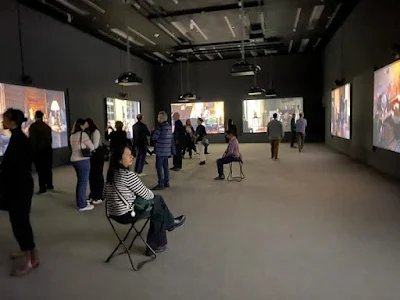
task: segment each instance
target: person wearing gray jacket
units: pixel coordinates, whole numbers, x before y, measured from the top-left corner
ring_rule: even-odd
[[[281,140],[284,136],[284,134],[282,122],[277,120],[277,113],[273,113],[273,120],[269,122],[267,128],[267,132],[271,146],[271,158],[275,160],[278,160],[279,145]]]

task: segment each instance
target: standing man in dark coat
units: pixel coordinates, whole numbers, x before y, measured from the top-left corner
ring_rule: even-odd
[[[293,112],[291,120],[291,148],[296,148],[296,146],[294,145],[296,142],[297,133],[296,132],[296,119],[295,121],[296,116]]]
[[[182,168],[182,153],[185,148],[186,137],[185,136],[185,129],[182,122],[181,123],[179,112],[178,114],[177,112],[173,114],[174,126],[174,133],[173,133],[176,151],[176,153],[173,157],[173,166],[170,170],[176,171],[180,171]]]
[[[133,135],[133,146],[137,149],[136,159],[134,169],[134,171],[139,177],[147,175],[143,173],[143,168],[144,168],[146,156],[148,148],[148,137],[150,136],[150,132],[146,124],[142,123],[143,118],[142,114],[137,114],[137,123],[133,125],[132,129]]]
[[[55,188],[53,186],[52,163],[53,154],[52,145],[52,130],[43,120],[44,113],[40,111],[36,111],[35,116],[36,121],[29,127],[29,139],[31,147],[33,154],[33,159],[36,170],[39,180],[39,193],[44,193]]]

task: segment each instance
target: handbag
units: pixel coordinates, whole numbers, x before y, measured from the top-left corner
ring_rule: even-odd
[[[118,196],[125,204],[128,207],[136,212],[142,213],[140,212],[150,211],[152,208],[153,201],[151,200],[147,200],[141,197],[137,196],[133,204],[131,204],[123,197],[113,182],[112,184],[114,189]]]
[[[91,157],[92,155],[92,153],[90,149],[88,148],[83,149],[82,146],[82,138],[83,132],[81,132],[80,139],[80,146],[81,152],[83,157]]]
[[[201,143],[205,146],[208,146],[209,145],[209,141],[207,137],[205,135],[202,139]]]

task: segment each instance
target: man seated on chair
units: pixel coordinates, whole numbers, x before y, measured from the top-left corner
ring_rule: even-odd
[[[123,146],[114,150],[111,157],[104,194],[106,201],[107,214],[118,223],[123,224],[132,224],[142,216],[150,213],[150,227],[147,237],[147,243],[157,254],[166,250],[167,241],[166,230],[171,231],[180,226],[185,222],[186,218],[184,215],[176,218],[172,215],[163,199],[160,195],[156,195],[144,185],[138,175],[128,169],[133,163],[133,157],[130,147]],[[146,255],[150,256],[152,253],[150,249],[146,249]],[[146,205],[148,200],[151,208],[143,210]]]
[[[241,156],[239,149],[239,143],[236,137],[234,132],[232,130],[228,130],[226,136],[229,141],[229,143],[226,150],[221,158],[217,160],[218,176],[214,179],[217,180],[223,180],[225,179],[224,172],[224,165],[229,163],[238,161],[242,161]]]

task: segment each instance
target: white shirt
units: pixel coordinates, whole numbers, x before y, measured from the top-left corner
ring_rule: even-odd
[[[101,143],[101,135],[99,130],[97,128],[92,134],[91,136],[91,140],[94,146],[94,149],[98,149]]]
[[[72,151],[70,161],[73,162],[90,159],[90,157],[83,157],[81,149],[85,149],[89,148],[92,152],[93,151],[95,150],[94,146],[87,133],[80,131],[78,131],[70,136],[70,140],[71,148]],[[81,139],[81,134],[82,136],[82,142]]]

